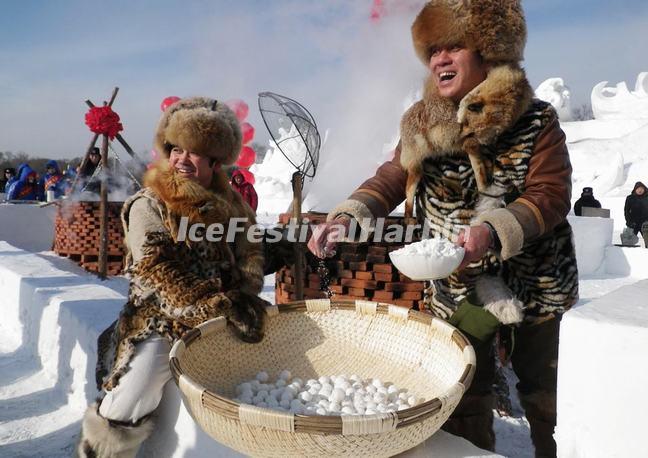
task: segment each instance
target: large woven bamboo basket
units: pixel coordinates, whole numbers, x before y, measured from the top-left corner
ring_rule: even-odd
[[[192,330],[174,345],[170,354],[171,371],[182,393],[184,402],[196,422],[217,441],[247,455],[269,457],[392,456],[416,446],[437,431],[453,411],[472,380],[475,364],[474,350],[461,333],[442,320],[398,306],[362,301],[338,301],[325,299],[291,303],[270,308],[265,338],[260,344],[245,344],[228,331],[224,318],[212,320]],[[259,408],[233,401],[236,385],[252,378],[261,370],[275,374],[286,368],[294,375],[304,379],[327,375],[356,374],[363,378],[377,378],[406,389],[426,402],[408,409],[392,413],[356,416],[306,416]]]

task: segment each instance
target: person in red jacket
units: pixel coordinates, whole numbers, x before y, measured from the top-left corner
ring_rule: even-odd
[[[240,193],[243,198],[256,213],[258,205],[258,196],[255,190],[253,185],[246,180],[245,177],[241,171],[237,170],[233,172],[231,180],[231,184],[234,189]]]

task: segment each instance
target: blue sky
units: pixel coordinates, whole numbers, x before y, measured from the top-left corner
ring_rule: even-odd
[[[412,53],[408,28],[422,0],[386,0],[387,5],[398,3],[405,5],[377,27],[367,20],[372,0],[311,0],[93,1],[5,0],[0,18],[0,151],[27,151],[43,157],[69,157],[81,155],[91,135],[83,123],[86,97],[97,103],[108,97],[114,85],[121,88],[115,107],[126,128],[124,135],[136,151],[148,151],[159,114],[159,103],[165,96],[209,95],[220,99],[243,98],[252,108],[251,122],[258,128],[258,140],[267,138],[255,109],[257,92],[268,90],[284,93],[304,102],[315,116],[322,131],[329,130],[328,149],[377,148],[394,137],[405,99],[420,85],[425,72]],[[639,71],[648,71],[648,3],[644,1],[560,0],[523,0],[530,30],[525,65],[534,88],[547,77],[562,76],[572,91],[575,106],[587,101],[593,85],[601,81],[627,81],[631,88]]]

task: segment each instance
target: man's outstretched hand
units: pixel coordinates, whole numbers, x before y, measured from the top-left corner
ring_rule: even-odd
[[[472,226],[467,229],[460,232],[456,244],[464,248],[465,250],[465,255],[463,260],[457,270],[463,270],[467,265],[480,259],[484,256],[493,242],[491,233],[489,228],[484,222],[478,226]]]
[[[307,245],[310,251],[317,257],[321,259],[334,256],[336,251],[337,243],[346,237],[351,221],[349,217],[339,217],[331,221],[321,224],[315,227],[311,237]]]

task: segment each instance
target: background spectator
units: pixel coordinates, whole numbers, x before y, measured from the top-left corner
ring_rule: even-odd
[[[644,239],[644,242],[648,248],[648,223],[648,208],[648,195],[646,186],[641,182],[636,182],[633,190],[630,195],[626,198],[624,210],[626,222],[627,226],[632,229],[634,234],[641,232]]]
[[[85,164],[79,171],[79,187],[78,189],[96,193],[100,193],[101,179],[92,179],[93,176],[97,169],[100,165],[101,157],[100,151],[98,147],[94,147],[91,151]]]
[[[231,184],[234,189],[240,193],[244,201],[256,212],[258,205],[258,196],[252,184],[247,182],[243,174],[238,170],[237,170],[232,173]]]
[[[576,216],[582,216],[582,207],[597,208],[601,208],[600,202],[594,198],[593,193],[593,189],[590,187],[584,187],[582,191],[581,197],[575,202],[574,208],[574,212]]]
[[[64,195],[65,189],[64,177],[61,173],[57,161],[51,160],[45,164],[45,174],[39,181],[39,187],[41,194],[41,200],[46,200],[47,191],[54,191],[54,197],[57,199]]]
[[[19,178],[9,184],[9,187],[6,198],[8,200],[38,200],[39,196],[38,178],[36,173],[28,164],[22,164],[19,169]]]
[[[6,192],[8,182],[12,181],[16,174],[16,170],[12,167],[9,167],[4,169],[4,171],[3,175],[0,179],[0,193],[2,193]]]

